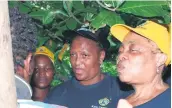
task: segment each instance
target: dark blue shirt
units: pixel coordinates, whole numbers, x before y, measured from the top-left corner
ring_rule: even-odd
[[[153,99],[148,102],[145,103],[134,108],[171,108],[171,88],[170,88],[168,89]]]
[[[53,89],[49,94],[45,100],[45,103],[54,104],[70,107],[68,108],[113,108],[117,105],[119,97],[120,97],[123,92],[120,89],[118,84],[116,80],[116,78],[113,78],[108,75],[105,75],[105,78],[101,81],[95,84],[84,86],[86,85],[81,85],[77,80],[73,79],[72,79]]]
[[[135,107],[133,108],[171,108],[171,88],[168,88],[167,90],[157,96],[151,100],[145,103]],[[135,91],[133,90],[129,91],[128,92],[128,93],[121,96],[123,99],[124,99],[130,95],[127,94],[131,94]]]

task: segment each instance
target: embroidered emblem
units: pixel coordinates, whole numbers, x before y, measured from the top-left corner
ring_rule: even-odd
[[[39,51],[41,52],[44,52],[44,49],[42,48],[41,47]]]
[[[107,106],[110,102],[111,101],[107,98],[102,98],[104,99],[101,99],[98,101],[101,106]]]

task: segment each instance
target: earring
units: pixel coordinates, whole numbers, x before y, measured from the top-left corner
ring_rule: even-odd
[[[157,67],[157,73],[159,73],[159,69]]]

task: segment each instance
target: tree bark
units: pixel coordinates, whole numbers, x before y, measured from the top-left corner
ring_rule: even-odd
[[[0,108],[16,108],[17,103],[16,100],[16,90],[14,76],[13,55],[12,57],[12,45],[10,32],[9,17],[8,4],[7,0],[2,0],[4,1],[0,1],[0,70],[1,68],[0,77]]]

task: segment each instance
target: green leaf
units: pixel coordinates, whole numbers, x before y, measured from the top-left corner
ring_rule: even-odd
[[[57,10],[55,11],[48,11],[46,15],[45,13],[43,19],[43,24],[46,24],[44,25],[49,24],[55,19],[55,18],[57,14],[61,14],[68,17],[68,15],[64,12],[61,10]]]
[[[75,20],[72,18],[70,18],[70,19],[66,21],[66,25],[69,29],[73,30],[77,27],[77,23],[76,20]]]
[[[169,24],[171,22],[171,18],[170,13],[165,14],[165,12],[163,17],[164,19],[163,23],[165,24]]]
[[[68,12],[68,15],[72,10],[73,5],[72,1],[63,1],[63,5],[64,9]]]
[[[31,11],[31,4],[27,3],[20,3],[19,7],[19,11],[23,13],[27,13],[26,14]]]
[[[83,13],[88,13],[97,14],[97,10],[98,9],[94,8],[88,6],[84,9],[76,10],[72,13],[75,15]]]
[[[62,45],[62,42],[61,42],[57,40],[49,39],[50,40],[46,41],[45,46],[49,49],[54,53],[56,51],[57,45],[58,44]]]
[[[64,11],[60,10],[57,10],[53,12],[55,15],[60,14],[64,16],[68,17],[68,13],[67,15]]]
[[[100,11],[100,12],[91,23],[92,26],[97,29],[101,27],[106,24],[110,26],[111,26],[118,23],[124,23],[120,16],[117,14],[113,12],[105,10],[104,10]]]
[[[12,8],[18,5],[18,1],[8,1],[8,4],[10,8]]]
[[[104,61],[102,65],[101,64],[101,68],[104,73],[108,73],[113,76],[117,76],[116,65],[114,62],[110,61]]]
[[[84,9],[85,7],[83,2],[81,1],[73,1],[73,5],[76,10]]]
[[[94,14],[90,13],[85,14],[87,15],[84,14],[85,18],[86,21],[90,21],[90,23],[93,19]]]
[[[43,17],[47,14],[47,11],[41,10],[37,10],[39,11],[34,11],[29,14],[29,16],[30,16],[35,19],[37,19],[41,21],[42,21]]]
[[[38,40],[39,44],[38,42],[38,47],[42,46],[44,44],[46,44],[44,43],[50,39],[50,37],[46,37],[38,36]]]
[[[61,36],[62,36],[62,30],[57,30],[55,33],[56,37]]]
[[[164,16],[164,11],[163,6],[168,5],[166,1],[127,1],[117,10],[119,11],[133,14],[138,16],[147,17],[163,16]]]
[[[55,16],[54,12],[50,11],[48,12],[46,12],[48,13],[44,15],[42,21],[44,25],[49,24],[54,20]]]
[[[119,7],[123,2],[124,4],[125,0],[117,0],[116,3],[117,3],[116,7]]]
[[[52,10],[57,10],[58,8],[58,10],[63,8],[63,1],[55,1],[51,0],[53,1],[46,1],[46,3],[44,4],[49,5],[51,11]]]
[[[102,1],[105,6],[110,7],[116,7],[117,6],[117,2],[119,1],[110,0],[112,1],[108,0],[110,1]]]

